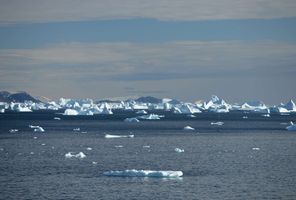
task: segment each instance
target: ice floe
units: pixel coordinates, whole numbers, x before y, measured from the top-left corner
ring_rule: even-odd
[[[141,122],[136,118],[127,118],[123,121],[126,122]]]
[[[183,153],[184,151],[184,149],[179,148],[175,148],[175,152],[179,153]]]
[[[196,129],[190,126],[186,126],[182,129],[188,131],[192,131]]]
[[[69,152],[65,154],[65,158],[77,158],[82,159],[86,157],[86,155],[82,152],[80,152],[76,154],[73,152]]]
[[[163,115],[151,114],[147,115],[143,115],[138,117],[138,118],[148,120],[158,120],[162,117],[165,117]]]
[[[211,125],[216,125],[220,126],[224,125],[224,122],[219,121],[217,122],[211,122]]]
[[[30,128],[34,129],[34,132],[45,132],[45,130],[40,126],[29,125]]]
[[[134,138],[134,135],[133,134],[127,135],[117,135],[105,134],[105,138],[111,139],[112,138]]]
[[[294,124],[291,120],[290,125],[291,126],[287,126],[286,129],[289,131],[296,131],[296,124]]]
[[[18,129],[10,129],[9,132],[11,133],[15,133],[19,131]]]
[[[110,176],[125,177],[148,177],[165,178],[171,178],[184,176],[182,171],[161,171],[143,170],[139,170],[131,169],[133,170],[115,171],[109,171],[102,173],[106,176]]]

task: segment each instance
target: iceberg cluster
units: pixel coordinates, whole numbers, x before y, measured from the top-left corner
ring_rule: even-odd
[[[139,170],[131,169],[133,170],[115,171],[109,171],[102,173],[106,176],[110,176],[125,177],[148,177],[165,178],[174,178],[183,176],[183,172],[181,171],[161,171],[143,170]]]
[[[49,110],[68,116],[72,116],[83,115],[87,116],[100,115],[111,115],[118,111],[120,112],[125,111],[133,114],[132,118],[127,118],[126,122],[135,122],[138,120],[158,120],[165,116],[158,114],[161,113],[168,112],[175,115],[183,114],[189,117],[195,117],[195,114],[207,112],[212,113],[226,113],[230,112],[257,113],[262,114],[263,117],[268,117],[270,113],[279,113],[285,115],[292,113],[296,113],[296,106],[292,99],[287,104],[282,103],[276,106],[268,106],[260,101],[245,102],[240,104],[237,103],[233,104],[228,103],[224,100],[214,95],[207,101],[198,101],[194,103],[187,102],[183,102],[173,99],[163,98],[165,99],[158,99],[150,97],[143,97],[136,100],[129,99],[122,101],[111,100],[99,101],[94,101],[91,99],[81,99],[79,100],[62,98],[57,102],[52,101],[48,102],[35,102],[31,101],[17,102],[0,102],[0,114],[8,111],[19,112],[33,112],[43,110]],[[57,117],[55,120],[59,120]]]

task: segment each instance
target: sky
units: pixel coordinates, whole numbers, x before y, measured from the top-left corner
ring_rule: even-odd
[[[269,104],[276,104],[296,98],[295,88],[296,84],[296,0],[290,0],[124,0],[0,0],[0,90],[15,91],[26,91],[36,96],[44,96],[54,100],[61,97],[72,98],[86,98],[101,99],[121,97],[149,96],[174,98],[185,101],[208,100],[213,93],[232,103],[254,100],[261,100]]]

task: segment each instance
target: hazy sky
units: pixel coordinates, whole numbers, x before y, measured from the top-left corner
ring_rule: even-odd
[[[208,99],[211,94],[215,94],[230,102],[240,102],[250,100],[262,100],[267,103],[274,104],[291,99],[296,100],[296,0],[290,0],[126,0],[0,0],[0,90],[17,91],[26,91],[35,95],[56,99],[60,97],[104,99],[110,97],[133,96],[143,96],[170,97],[188,101]]]

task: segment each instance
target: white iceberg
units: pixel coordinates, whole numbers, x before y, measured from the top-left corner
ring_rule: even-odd
[[[190,126],[186,126],[182,129],[189,131],[192,131],[196,129]]]
[[[211,125],[216,125],[220,126],[224,125],[224,122],[219,121],[217,122],[211,122]]]
[[[179,153],[183,153],[184,151],[184,149],[176,148],[175,147],[175,152]]]
[[[131,169],[133,170],[115,171],[109,171],[102,173],[106,176],[126,177],[148,177],[165,178],[174,178],[183,176],[183,172],[181,171],[161,171],[143,170],[139,170]]]
[[[292,122],[290,122],[290,126],[288,126],[285,128],[289,131],[296,131],[296,124],[295,124]]]
[[[74,116],[79,114],[80,113],[76,110],[72,109],[67,109],[65,110],[63,115],[67,115]]]
[[[105,134],[105,138],[109,138],[107,139],[114,138],[134,138],[134,135],[133,134],[127,135],[117,135]]]
[[[78,152],[80,153],[76,154],[72,152],[69,152],[65,154],[65,158],[77,158],[82,159],[86,157],[86,155],[82,152]]]
[[[45,131],[41,126],[37,126],[29,125],[30,128],[34,129],[34,132],[44,132]]]
[[[9,132],[11,133],[15,133],[19,131],[18,129],[10,129]]]
[[[136,118],[127,118],[123,121],[126,122],[141,122]]]

